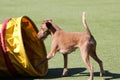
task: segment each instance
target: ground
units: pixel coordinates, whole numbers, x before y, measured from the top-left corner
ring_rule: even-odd
[[[99,57],[103,62],[105,71],[105,75],[103,77],[99,77],[99,67],[97,63],[91,58],[91,63],[93,64],[94,70],[94,76],[95,80],[120,80],[120,31],[120,8],[120,0],[58,0],[9,0],[1,0],[0,3],[0,23],[1,23],[7,18],[12,18],[19,17],[25,15],[31,18],[39,29],[40,28],[40,24],[44,19],[51,18],[57,24],[65,31],[75,32],[75,31],[79,32],[83,32],[84,28],[81,21],[81,16],[83,11],[87,12],[86,13],[86,16],[89,27],[97,42],[97,54]],[[63,56],[59,53],[57,53],[55,57],[49,61],[49,68],[48,73],[45,77],[41,78],[37,77],[38,78],[33,78],[31,77],[22,79],[23,80],[40,80],[38,79],[47,80],[75,80],[87,80],[89,77],[89,73],[86,67],[81,58],[80,51],[78,50],[69,55],[68,65],[69,69],[68,76],[66,77],[61,77],[62,70],[63,66]],[[51,37],[50,35],[45,41],[45,45],[48,53],[50,51]],[[17,80],[22,80],[20,78]]]

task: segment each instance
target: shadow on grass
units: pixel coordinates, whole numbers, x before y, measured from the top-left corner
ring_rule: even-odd
[[[103,76],[108,77],[110,78],[105,78],[105,80],[109,80],[116,79],[120,79],[120,73],[112,73],[108,71],[105,71],[105,75]]]
[[[113,73],[106,70],[104,75],[103,76],[104,80],[111,80],[116,79],[120,79],[120,73]],[[94,76],[97,77],[99,77],[99,72],[94,72]]]
[[[48,74],[43,78],[47,79],[58,78],[62,77],[62,74],[63,68],[53,68],[55,69],[50,69],[48,70]],[[68,71],[68,75],[65,77],[68,77],[72,76],[76,74],[80,74],[80,73],[85,71],[87,69],[85,68],[69,68]]]
[[[48,74],[46,76],[42,77],[24,77],[10,78],[0,78],[0,80],[29,80],[40,79],[42,80],[47,79],[52,79],[59,78],[63,77],[61,76],[63,68],[53,68],[48,70]],[[85,76],[89,76],[89,72],[85,73],[87,72],[83,72],[87,69],[85,68],[69,68],[68,73],[69,74],[65,77],[76,77]],[[120,73],[112,73],[106,70],[104,76],[103,75],[104,80],[111,80],[116,79],[120,79]],[[94,72],[94,77],[100,77],[99,74],[99,72]]]
[[[69,68],[68,73],[69,74],[65,77],[76,77],[85,76],[89,76],[89,72],[85,73],[87,72],[83,72],[87,69],[85,68]],[[56,68],[52,69],[49,69],[48,74],[43,78],[41,79],[50,79],[59,78],[63,77],[61,76],[63,68]],[[120,79],[120,73],[113,73],[106,70],[105,71],[104,77],[103,75],[104,80],[111,80],[116,79]],[[94,72],[94,77],[100,77],[100,73],[98,72]]]

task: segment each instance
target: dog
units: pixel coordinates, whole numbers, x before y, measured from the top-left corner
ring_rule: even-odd
[[[44,40],[49,35],[53,36],[52,37],[51,49],[49,54],[47,56],[37,67],[38,67],[48,60],[54,57],[56,53],[57,51],[58,53],[58,51],[62,53],[64,58],[64,67],[62,75],[64,76],[67,75],[68,69],[67,65],[68,61],[68,54],[74,51],[78,48],[80,49],[82,58],[84,62],[87,66],[87,69],[88,67],[90,73],[90,77],[89,80],[93,80],[93,68],[90,62],[89,57],[90,56],[99,64],[100,70],[100,76],[102,76],[104,71],[103,67],[103,63],[98,57],[96,53],[96,41],[91,33],[89,28],[88,27],[85,16],[86,14],[87,13],[83,12],[82,17],[82,22],[84,27],[86,31],[84,32],[65,32],[57,25],[51,20],[53,19],[48,19],[43,21],[41,25],[41,27],[37,35],[38,38],[42,40]]]

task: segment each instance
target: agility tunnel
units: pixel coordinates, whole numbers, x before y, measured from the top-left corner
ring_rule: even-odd
[[[47,74],[48,68],[48,62],[47,62],[39,67],[40,68],[35,68],[40,62],[47,55],[45,47],[43,42],[39,40],[36,36],[38,29],[37,28],[33,22],[30,18],[26,16],[22,16],[22,17],[6,19],[1,25],[0,23],[0,77],[9,77],[14,76],[12,77],[23,76],[45,76]]]

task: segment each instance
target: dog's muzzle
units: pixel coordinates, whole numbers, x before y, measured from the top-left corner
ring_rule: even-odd
[[[44,39],[48,36],[46,35],[44,35],[39,33],[37,34],[37,38],[41,40],[46,40]]]

